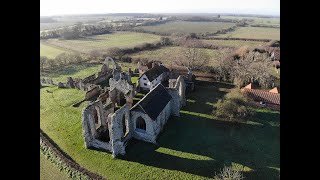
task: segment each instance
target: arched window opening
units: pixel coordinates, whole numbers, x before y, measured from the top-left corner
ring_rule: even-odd
[[[96,129],[99,125],[98,113],[96,109],[94,109],[93,114],[93,116],[96,127]]]
[[[141,129],[145,131],[146,129],[146,124],[143,118],[142,117],[138,117],[136,123],[136,127],[137,129]]]
[[[124,114],[122,119],[123,131],[123,136],[126,136],[127,131],[125,119],[125,115]]]

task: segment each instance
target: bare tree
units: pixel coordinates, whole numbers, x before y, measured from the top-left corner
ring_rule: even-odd
[[[125,54],[123,52],[120,48],[116,47],[112,47],[114,48],[109,48],[107,51],[107,55],[113,57],[114,57],[120,60],[123,55]]]
[[[216,62],[216,71],[219,76],[224,80],[222,81],[226,81],[230,80],[230,75],[232,70],[235,65],[236,62],[234,60],[232,55],[230,55],[230,52],[222,52],[222,54],[221,58],[218,58]]]
[[[48,60],[48,58],[46,56],[40,56],[40,67],[42,72],[44,68],[45,63],[46,64]]]
[[[184,43],[184,47],[176,57],[176,64],[182,65],[188,67],[192,70],[199,70],[209,63],[209,56],[203,50],[199,48],[197,48],[201,46],[201,41],[194,39],[187,39]]]
[[[267,87],[269,86],[272,80],[272,62],[268,56],[264,52],[263,54],[256,52],[249,52],[248,54],[238,60],[231,72],[231,74],[233,77],[235,84],[239,86],[240,87],[245,84],[247,84],[256,81],[262,86]]]
[[[97,50],[94,50],[90,51],[90,58],[94,59],[95,60],[96,60],[102,56],[102,55],[101,51]]]

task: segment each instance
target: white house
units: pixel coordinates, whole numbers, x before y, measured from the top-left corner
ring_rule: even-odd
[[[163,81],[167,79],[169,73],[169,69],[162,65],[153,65],[155,66],[142,74],[138,79],[140,88],[141,88],[144,90],[151,90]]]

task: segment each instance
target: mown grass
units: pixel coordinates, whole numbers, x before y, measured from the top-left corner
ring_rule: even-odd
[[[41,73],[41,77],[47,77],[52,78],[55,83],[61,82],[65,82],[67,81],[67,77],[80,78],[84,78],[90,75],[95,74],[101,70],[102,65],[83,63],[81,64],[73,64],[62,67],[59,68],[55,70],[51,70],[47,72],[43,72]]]
[[[135,29],[142,29],[146,31],[153,32],[170,34],[175,33],[207,33],[205,32],[214,33],[218,31],[218,30],[225,29],[231,27],[235,25],[235,23],[215,22],[197,22],[179,21],[175,21],[173,22],[169,22],[164,24],[149,26],[143,26],[135,27]]]
[[[166,47],[162,48],[154,50],[143,51],[136,53],[130,54],[131,57],[136,58],[146,58],[152,60],[158,60],[168,64],[173,63],[177,58],[179,53],[180,53],[185,49],[182,47]],[[201,51],[208,55],[210,59],[209,61],[209,65],[211,66],[215,66],[217,59],[218,59],[224,56],[223,50],[216,50],[199,48],[200,50]]]
[[[238,28],[234,31],[229,33],[217,36],[218,37],[241,38],[262,39],[269,39],[276,40],[280,40],[280,28],[271,28],[253,27],[241,27],[239,28]]]
[[[256,47],[263,46],[267,44],[266,42],[249,41],[235,40],[201,40],[206,43],[211,44],[218,46],[225,46],[238,48],[244,46],[252,47]]]
[[[225,165],[231,166],[242,171],[247,179],[278,179],[280,168],[279,112],[262,109],[257,109],[258,115],[247,123],[233,124],[213,119],[211,115],[212,105],[227,92],[233,86],[217,83],[213,83],[206,86],[197,86],[196,91],[188,95],[187,106],[181,110],[181,117],[175,117],[170,119],[158,139],[158,145],[132,140],[126,149],[126,156],[118,159],[112,159],[109,153],[85,149],[84,144],[81,123],[81,112],[87,103],[83,103],[77,108],[71,106],[84,98],[84,92],[74,89],[59,89],[55,87],[48,87],[40,89],[41,96],[40,111],[40,128],[54,140],[56,144],[77,162],[89,170],[100,174],[110,179],[210,179]],[[46,90],[53,92],[49,94]]]
[[[53,46],[47,45],[49,44],[40,43],[40,56],[46,56],[46,57],[54,59],[52,58],[54,58],[58,55],[62,53],[67,52],[67,51],[60,49],[62,48],[57,48]]]
[[[65,179],[65,180],[69,179],[66,174],[65,175],[62,171],[61,173],[58,168],[52,163],[48,160],[46,159],[44,155],[40,153],[40,180],[61,180]]]
[[[46,43],[59,47],[83,53],[89,53],[93,50],[98,50],[105,51],[109,48],[114,47],[124,48],[128,47],[132,47],[145,43],[152,43],[160,40],[160,36],[145,33],[123,32],[116,32],[116,33],[101,35],[94,36],[75,40],[71,40],[53,39],[47,40]]]
[[[90,75],[94,74],[98,75],[96,74],[101,70],[102,64],[101,64],[79,63],[81,64],[73,64],[58,68],[55,70],[48,70],[45,72],[41,72],[41,77],[48,78],[52,78],[55,83],[62,82],[66,82],[68,77],[77,78],[82,78],[82,79]],[[122,71],[123,71],[127,72],[130,67],[132,71],[137,67],[136,66],[135,64],[122,62],[117,64],[121,65]],[[134,82],[136,81],[138,77],[132,77],[132,81]]]

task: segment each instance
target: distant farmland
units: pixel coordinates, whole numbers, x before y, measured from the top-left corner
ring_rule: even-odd
[[[74,40],[70,40],[52,39],[46,41],[46,43],[68,50],[71,50],[83,53],[90,53],[90,51],[95,50],[100,50],[104,51],[112,47],[120,47],[118,48],[132,47],[145,43],[152,43],[160,40],[160,36],[149,34],[144,33],[124,32],[119,32],[115,33],[102,35],[99,35],[81,39]]]
[[[163,48],[155,50],[143,51],[129,55],[133,58],[146,58],[150,60],[158,60],[168,64],[172,63],[176,60],[178,53],[182,51],[183,49],[183,47],[167,47]],[[214,66],[216,62],[216,60],[222,57],[223,55],[223,50],[202,49],[201,49],[201,51],[205,52],[210,58],[209,65]]]
[[[205,32],[213,33],[217,32],[219,30],[229,28],[235,25],[235,23],[215,22],[193,22],[181,21],[177,21],[175,22],[170,22],[163,24],[151,26],[145,26],[135,27],[135,29],[142,29],[149,32],[153,32],[166,34],[179,33],[207,33]]]
[[[253,20],[252,24],[269,25],[279,25],[280,27],[280,18],[268,18],[254,17],[238,16],[221,16],[221,18],[226,19],[242,20],[243,19]]]
[[[49,58],[54,58],[58,55],[67,51],[62,50],[62,49],[51,46],[44,43],[40,43],[40,56],[45,56]]]
[[[265,45],[267,44],[266,42],[250,41],[234,40],[201,40],[204,42],[208,44],[210,44],[218,46],[225,46],[238,48],[242,46],[256,47]]]
[[[227,34],[224,34],[217,37],[221,37],[238,38],[243,38],[260,39],[267,39],[280,40],[280,28],[271,28],[253,27],[240,27],[234,31]]]

